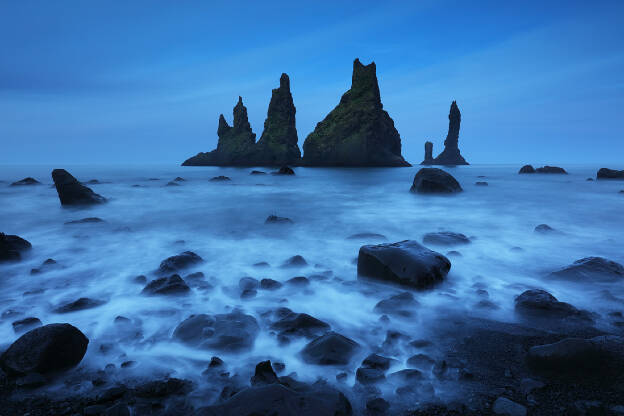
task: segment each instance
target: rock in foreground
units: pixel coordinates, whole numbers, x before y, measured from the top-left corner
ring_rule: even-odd
[[[422,193],[439,193],[446,194],[460,192],[462,191],[461,186],[453,176],[438,168],[423,168],[418,171],[414,177],[411,192]]]
[[[31,243],[24,239],[18,236],[14,235],[7,235],[3,233],[0,233],[0,262],[4,261],[19,260],[21,259],[21,253],[28,250],[32,247]]]
[[[578,282],[617,282],[624,279],[624,267],[620,264],[602,257],[589,257],[577,260],[574,263],[554,272],[550,273],[550,277],[562,279],[571,280]]]
[[[86,352],[89,341],[81,331],[69,324],[50,324],[31,330],[23,335],[13,343],[1,357],[3,367],[18,374],[23,374],[35,372],[43,374],[66,369],[77,365],[82,359]]]
[[[597,173],[597,179],[624,179],[624,170],[616,170],[605,168],[601,168]]]
[[[548,292],[540,289],[533,290],[527,290],[517,297],[515,301],[515,309],[518,314],[532,321],[537,320],[568,321],[586,322],[590,323],[594,321],[589,312],[575,308],[573,305],[560,301]]]
[[[451,267],[450,261],[443,255],[428,249],[415,241],[407,240],[401,242],[376,245],[367,245],[360,247],[357,266],[358,278],[366,278],[385,283],[392,283],[419,289],[426,289],[441,281],[445,278]]]
[[[52,177],[62,206],[74,206],[100,204],[106,202],[106,199],[100,195],[94,192],[89,188],[83,185],[73,177],[70,173],[63,169],[55,169],[52,173]]]

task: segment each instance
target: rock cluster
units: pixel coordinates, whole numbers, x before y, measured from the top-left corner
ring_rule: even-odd
[[[31,243],[24,239],[16,235],[8,235],[0,232],[0,262],[5,261],[20,260],[23,252],[28,250],[32,247]]]

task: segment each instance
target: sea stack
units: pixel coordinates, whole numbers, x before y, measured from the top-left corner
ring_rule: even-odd
[[[438,155],[431,164],[440,165],[469,165],[461,155],[458,146],[458,142],[461,120],[461,114],[456,102],[457,101],[453,101],[450,108],[449,117],[449,126],[447,136],[444,143],[445,148],[444,148],[443,152]]]
[[[433,150],[433,143],[429,141],[425,141],[425,157],[421,165],[431,165],[435,162],[432,156]]]
[[[296,111],[290,89],[290,81],[288,75],[283,73],[280,78],[280,87],[272,90],[272,95],[264,125],[264,130],[255,147],[253,159],[257,165],[266,166],[289,165],[294,165],[299,164],[301,158],[301,154],[298,144],[298,139],[295,116]]]
[[[100,204],[106,202],[106,199],[100,195],[94,192],[89,188],[83,185],[74,177],[70,173],[63,169],[54,169],[52,172],[52,177],[62,206],[80,206]]]
[[[364,65],[357,59],[353,62],[352,88],[343,95],[338,106],[334,108],[306,139],[303,146],[304,150],[303,163],[308,166],[385,166],[390,167],[411,166],[401,155],[401,139],[393,121],[383,107],[380,96],[375,63]]]

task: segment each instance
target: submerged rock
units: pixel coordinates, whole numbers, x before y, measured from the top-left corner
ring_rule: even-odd
[[[260,289],[267,290],[276,290],[282,287],[284,285],[283,284],[273,279],[267,278],[265,278],[260,281]]]
[[[308,265],[307,261],[300,255],[296,255],[291,257],[284,262],[281,267],[284,268],[291,268],[304,267]]]
[[[35,317],[29,317],[13,322],[12,325],[15,333],[20,333],[29,330],[33,328],[42,326],[42,323],[40,319]]]
[[[562,321],[560,320],[583,321],[589,323],[594,322],[591,313],[576,308],[570,304],[558,301],[555,297],[546,291],[538,289],[533,290],[527,290],[517,297],[515,301],[515,309],[517,313],[524,317],[534,320],[537,319]]]
[[[452,193],[461,192],[462,188],[453,176],[438,168],[423,168],[418,171],[414,177],[411,192],[422,193],[441,193],[445,194]]]
[[[279,336],[286,337],[303,337],[310,338],[317,337],[330,330],[330,325],[314,317],[304,313],[296,313],[291,311],[283,317],[271,325],[271,329],[277,331]]]
[[[461,120],[461,114],[455,100],[451,105],[448,117],[449,119],[449,126],[447,136],[444,142],[444,150],[430,164],[451,166],[458,165],[469,165],[461,155],[458,146],[458,142]]]
[[[198,255],[191,251],[186,251],[178,255],[172,256],[166,259],[161,262],[158,271],[160,273],[169,273],[174,272],[202,263],[203,259]]]
[[[535,173],[535,170],[533,166],[531,165],[524,165],[519,171],[518,173],[521,174],[528,174]]]
[[[220,175],[222,176],[217,176],[210,179],[211,182],[218,182],[231,181],[231,179],[229,177]]]
[[[548,165],[536,169],[535,172],[536,173],[558,174],[567,174],[567,173],[563,168],[552,166],[548,166]]]
[[[429,244],[443,246],[463,245],[471,243],[470,239],[461,233],[449,232],[446,231],[442,232],[434,232],[425,234],[423,238],[423,244]]]
[[[371,239],[380,240],[387,240],[386,236],[382,235],[383,234],[371,233],[366,232],[364,233],[359,233],[351,235],[346,239],[351,240],[373,240]]]
[[[624,179],[624,170],[616,170],[605,168],[601,168],[597,173],[597,179]]]
[[[78,220],[74,220],[68,221],[63,224],[67,225],[84,224],[97,223],[104,223],[105,221],[100,218],[96,217],[88,217]]]
[[[589,257],[577,260],[572,264],[549,274],[550,277],[554,278],[570,280],[581,282],[618,282],[624,280],[624,267],[620,264],[602,257]]]
[[[474,185],[479,186],[489,186],[488,182],[484,181],[478,181],[474,183],[476,184]]]
[[[254,170],[250,172],[250,175],[266,175],[267,173],[263,171]]]
[[[302,357],[304,361],[310,364],[325,365],[347,365],[351,360],[360,347],[358,343],[335,332],[328,332],[307,344],[301,352]]]
[[[64,169],[56,169],[52,171],[52,176],[59,198],[61,205],[66,206],[74,206],[100,204],[106,202],[106,199],[100,195],[94,192],[89,188],[83,185]]]
[[[553,228],[546,224],[539,224],[539,225],[535,227],[534,232],[543,234],[552,233],[556,231]]]
[[[20,260],[22,256],[22,253],[32,248],[31,243],[24,239],[16,235],[8,235],[0,232],[0,262],[7,261]]]
[[[178,274],[173,274],[173,275],[156,279],[147,284],[142,291],[143,294],[154,295],[172,295],[189,293],[190,289],[184,280]]]
[[[375,305],[374,310],[377,313],[392,315],[396,315],[406,317],[414,316],[415,308],[419,306],[419,303],[410,292],[404,292],[382,300]]]
[[[274,175],[295,175],[295,173],[293,169],[288,166],[282,166],[277,172],[273,172]]]
[[[99,300],[83,297],[74,301],[61,305],[54,309],[54,313],[68,313],[87,309],[91,309],[102,305],[107,302]]]
[[[357,58],[354,62],[351,89],[343,95],[338,106],[333,109],[306,139],[303,146],[304,150],[303,163],[309,166],[410,166],[401,155],[401,139],[392,119],[383,108],[376,73],[376,66],[374,62],[365,67]]]
[[[359,251],[357,267],[358,278],[366,278],[386,283],[393,283],[418,289],[428,288],[441,281],[445,278],[451,267],[450,261],[442,255],[427,248],[412,240],[406,240],[401,242],[362,246]]]
[[[4,368],[18,374],[25,374],[35,372],[43,374],[67,369],[76,365],[80,362],[86,352],[89,341],[83,333],[72,325],[64,323],[57,323],[36,328],[26,333],[16,340],[2,355],[0,359]]]
[[[208,315],[206,314],[192,315],[177,326],[174,332],[173,337],[187,344],[198,348],[231,352],[237,351],[248,350],[253,346],[255,339],[260,331],[260,328],[256,320],[253,316],[244,314],[238,310],[227,314]]]
[[[40,182],[35,179],[31,177],[27,177],[23,179],[12,183],[11,184],[10,186],[26,186],[37,185],[41,184]]]
[[[269,215],[265,221],[265,224],[293,224],[293,221],[289,218],[285,217],[281,217],[274,215]]]

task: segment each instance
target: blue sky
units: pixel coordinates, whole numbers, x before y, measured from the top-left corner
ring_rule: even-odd
[[[260,137],[272,89],[278,86],[281,72],[289,73],[295,103],[300,146],[314,127],[337,103],[349,86],[353,59],[357,57],[364,63],[376,61],[383,103],[402,136],[404,156],[413,164],[422,161],[424,140],[434,141],[434,154],[441,152],[448,123],[447,115],[451,101],[456,99],[463,115],[459,149],[471,163],[608,163],[624,169],[622,114],[624,110],[624,2],[526,1],[415,1],[405,2],[349,1],[283,2],[135,1],[0,1],[0,163],[179,163],[198,152],[215,148],[218,114],[223,113],[229,121],[238,96],[242,95],[255,133]]]

